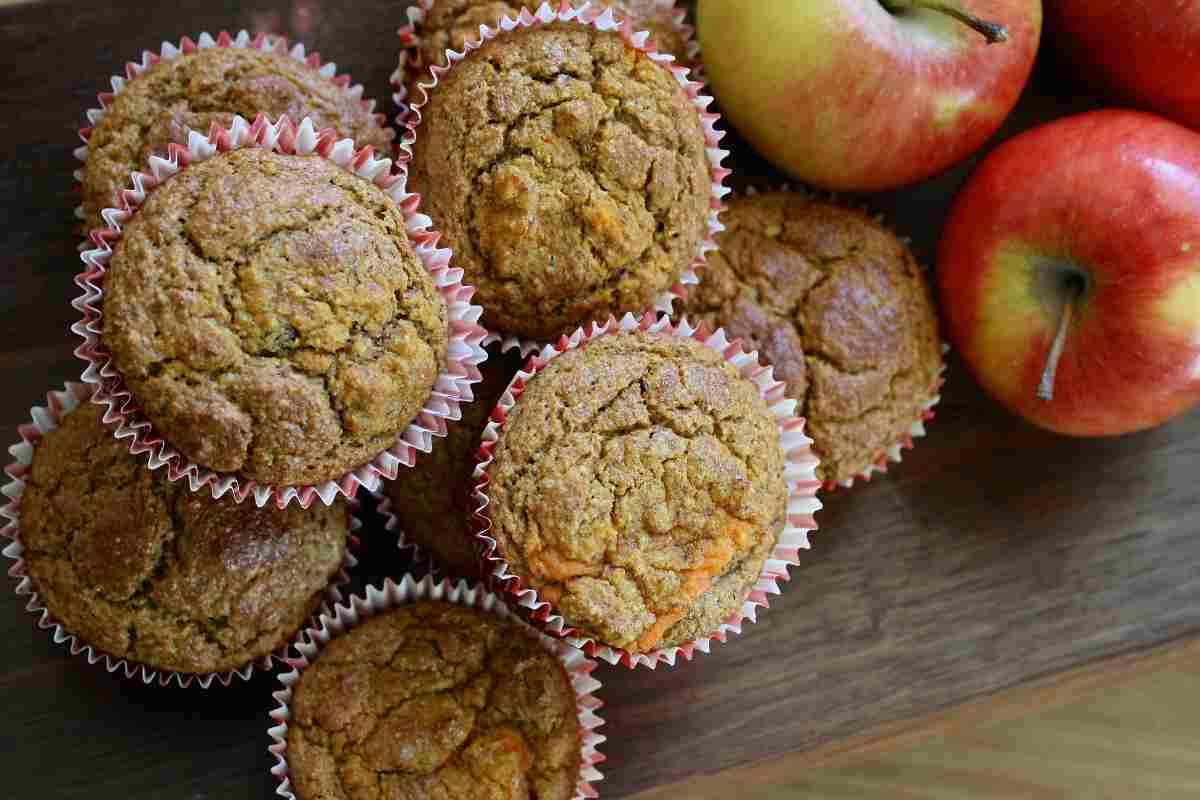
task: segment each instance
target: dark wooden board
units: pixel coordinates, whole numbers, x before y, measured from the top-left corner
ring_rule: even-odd
[[[813,549],[781,596],[743,636],[673,671],[603,671],[608,760],[602,795],[612,797],[780,754],[816,749],[1101,659],[1200,634],[1200,413],[1153,432],[1116,440],[1082,442],[1048,436],[1002,413],[953,362],[945,397],[929,437],[892,473],[857,489],[828,496]],[[121,0],[105,4],[39,4],[0,9],[0,391],[0,424],[10,432],[45,391],[80,371],[71,355],[75,254],[71,153],[84,110],[124,61],[179,34],[273,24],[290,33],[307,18],[304,40],[356,76],[390,113],[386,87],[404,3],[373,0],[335,5],[179,1],[166,6]],[[148,688],[70,657],[11,599],[0,604],[0,768],[8,779],[7,796],[136,800],[140,798],[264,798],[272,791],[265,730],[274,680],[266,676],[212,691]],[[928,258],[949,200],[966,173],[966,164],[936,182],[872,199]],[[1004,135],[1058,113],[1090,106],[1053,64],[1044,64]],[[372,580],[405,568],[382,533],[370,532],[361,579]],[[743,172],[737,184],[778,182],[778,178],[740,146],[733,163]]]

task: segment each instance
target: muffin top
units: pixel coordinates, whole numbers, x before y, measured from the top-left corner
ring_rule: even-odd
[[[817,476],[826,481],[843,481],[861,473],[902,438],[936,394],[942,358],[935,309],[925,273],[903,241],[863,212],[788,192],[774,192],[733,199],[722,219],[727,229],[718,239],[720,251],[710,255],[703,282],[689,295],[683,312],[743,340],[775,368],[775,377],[786,383],[788,396],[798,401],[797,414],[807,418],[806,430],[820,459]]]
[[[257,147],[226,152],[184,169],[149,194],[116,243],[104,282],[102,341],[149,420],[174,447],[204,467],[266,484],[313,484],[337,478],[394,444],[425,402],[447,360],[447,305],[407,238],[402,211],[378,187],[317,156],[283,155]]]
[[[712,180],[699,113],[669,71],[628,45],[620,35],[577,24],[559,23],[502,34],[475,51],[446,74],[422,111],[410,166],[410,187],[423,195],[423,205],[454,251],[468,283],[475,286],[489,328],[529,339],[548,340],[591,320],[647,307],[689,267],[707,233]]]
[[[482,432],[492,411],[523,361],[514,349],[503,354],[493,351],[479,368],[484,380],[473,387],[475,398],[473,402],[462,405],[462,420],[448,426],[447,437],[427,454],[419,453],[414,468],[401,471],[396,480],[387,483],[385,490],[392,501],[391,508],[407,540],[430,552],[450,574],[458,576],[479,576],[479,564],[472,536],[472,476]]]
[[[492,614],[437,601],[421,601],[374,617],[328,643],[296,682],[287,735],[287,759],[292,784],[299,800],[338,798],[345,800],[506,800],[533,797],[539,800],[568,800],[575,795],[582,745],[574,691],[563,665],[537,642],[526,628]]]
[[[102,408],[86,403],[69,414],[37,443],[20,506],[20,530],[25,568],[42,603],[66,630],[103,652],[157,669],[192,674],[228,671],[245,665],[285,645],[323,601],[328,584],[342,565],[349,531],[346,505],[279,508],[219,501],[188,490],[185,482],[169,482],[161,472],[150,472],[101,421]]]
[[[639,333],[603,336],[556,358],[531,380],[507,418],[489,471],[488,508],[499,553],[513,572],[557,607],[569,624],[609,645],[637,652],[678,645],[709,634],[739,610],[784,526],[788,492],[776,424],[756,386],[713,350],[696,341],[665,335]]]
[[[125,85],[95,125],[88,141],[88,158],[83,170],[82,202],[89,230],[104,226],[100,211],[117,205],[117,191],[130,187],[132,171],[146,171],[150,154],[164,152],[169,142],[185,143],[188,128],[206,134],[214,121],[227,128],[235,114],[253,120],[261,111],[273,119],[285,113],[297,122],[310,116],[319,129],[332,126],[341,137],[353,138],[359,146],[372,145],[380,152],[389,149],[393,133],[379,124],[358,99],[311,67],[284,54],[236,47],[211,47],[159,62]]]
[[[467,41],[478,40],[480,25],[497,28],[503,16],[516,19],[523,8],[532,4],[500,0],[436,0],[420,25],[420,63],[426,66],[446,66],[445,52],[449,49],[461,53]],[[610,5],[618,15],[631,17],[634,29],[651,33],[650,39],[659,51],[672,54],[677,65],[688,66],[687,40],[673,20],[673,8],[665,8],[655,0],[620,0],[619,2],[593,3],[593,7],[600,5]]]

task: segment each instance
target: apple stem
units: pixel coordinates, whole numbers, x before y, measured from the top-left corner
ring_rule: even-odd
[[[891,12],[923,8],[939,12],[959,21],[981,34],[989,44],[1008,42],[1009,36],[1007,28],[1003,25],[984,20],[969,13],[948,2],[941,0],[880,0],[881,4]]]
[[[1063,304],[1060,314],[1059,325],[1044,368],[1037,391],[1038,399],[1048,402],[1053,400],[1057,371],[1065,346],[1066,338],[1071,324],[1075,304],[1079,298],[1082,290],[1080,286],[1072,286]]]

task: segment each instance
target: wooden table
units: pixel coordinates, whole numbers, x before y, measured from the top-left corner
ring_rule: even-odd
[[[1115,440],[1079,442],[1042,433],[1001,412],[955,362],[932,433],[891,475],[827,498],[815,544],[783,595],[743,636],[673,671],[603,670],[608,758],[603,795],[616,798],[721,771],[728,785],[769,787],[772,774],[859,749],[1051,701],[1175,653],[1195,653],[1200,617],[1200,413],[1151,432]],[[0,237],[0,422],[10,433],[45,392],[80,373],[71,355],[72,276],[81,268],[75,250],[71,153],[83,113],[123,62],[163,40],[207,30],[272,27],[296,34],[356,76],[388,111],[387,85],[403,3],[367,0],[324,11],[309,3],[180,0],[150,5],[121,0],[104,4],[36,4],[0,9],[3,90],[0,94]],[[141,798],[264,798],[273,789],[265,730],[274,680],[267,676],[213,691],[148,688],[70,657],[11,599],[0,604],[0,764],[9,796],[137,800]],[[928,256],[949,199],[965,175],[965,166],[924,187],[871,199]],[[1056,113],[1090,106],[1053,64],[1043,64],[1005,135]],[[371,532],[361,578],[372,581],[404,569],[381,532]],[[778,179],[742,147],[738,148],[739,185]],[[692,796],[682,788],[655,796]]]

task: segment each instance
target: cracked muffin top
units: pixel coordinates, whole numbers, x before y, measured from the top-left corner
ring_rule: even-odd
[[[396,480],[388,482],[384,490],[392,500],[391,508],[407,540],[432,554],[443,567],[456,576],[479,576],[479,563],[472,535],[472,475],[476,462],[475,455],[490,414],[523,362],[516,350],[500,353],[493,351],[480,367],[483,381],[473,387],[475,401],[462,405],[462,420],[449,426],[447,436],[429,454],[419,453],[414,468],[401,471]]]
[[[447,363],[448,318],[446,304],[408,239],[402,212],[381,189],[320,157],[284,155],[257,147],[225,152],[180,171],[149,194],[116,243],[104,282],[102,342],[149,420],[172,446],[203,467],[266,484],[313,484],[337,478],[392,446],[422,407]]]
[[[318,128],[333,127],[341,137],[353,138],[358,146],[373,145],[378,152],[388,151],[394,133],[384,127],[346,90],[307,65],[284,54],[234,47],[211,47],[159,62],[125,85],[90,133],[87,161],[83,168],[82,203],[89,230],[104,226],[100,211],[117,205],[116,192],[131,187],[132,171],[146,171],[150,154],[163,153],[170,142],[185,142],[188,128],[206,134],[214,121],[227,128],[236,114],[252,121],[259,113],[266,113],[274,120],[286,113],[298,124],[303,117],[311,117]]]
[[[556,607],[568,624],[610,646],[637,652],[678,645],[712,633],[741,607],[784,526],[788,493],[776,423],[755,385],[713,350],[693,340],[655,334],[606,335],[559,356],[532,378],[508,416],[489,470],[489,514],[499,553],[514,573]]]
[[[409,186],[423,196],[423,207],[446,238],[485,312],[484,323],[491,329],[533,340],[550,340],[592,320],[646,308],[689,267],[706,235],[711,193],[711,175],[699,113],[669,71],[627,45],[619,34],[601,32],[583,24],[556,24],[504,33],[475,51],[445,75],[425,107],[412,149]]]
[[[294,505],[286,510],[220,501],[189,491],[185,482],[169,482],[161,472],[150,472],[102,422],[103,408],[87,403],[69,414],[36,444],[20,508],[20,530],[25,568],[43,605],[66,630],[101,651],[161,670],[200,675],[237,669],[285,645],[325,599],[326,588],[343,563],[349,529],[346,504],[315,505],[307,512]]]
[[[505,0],[436,0],[420,25],[420,63],[426,67],[446,65],[445,53],[449,49],[461,53],[467,41],[478,40],[480,24],[496,29],[503,17],[516,19],[523,7],[530,4]],[[634,29],[638,31],[649,31],[651,41],[659,51],[672,54],[677,65],[688,66],[687,39],[673,21],[673,8],[665,9],[655,0],[620,0],[620,2],[593,3],[593,7],[604,5],[611,6],[618,16],[631,16]]]
[[[496,615],[438,601],[423,601],[380,614],[329,642],[296,682],[287,735],[287,761],[293,788],[300,800],[511,800],[518,798],[568,800],[575,796],[582,745],[574,691],[563,665],[536,640],[528,629]]]
[[[905,245],[891,231],[862,212],[790,192],[773,192],[733,199],[721,219],[727,228],[718,238],[720,250],[709,257],[702,284],[691,293],[682,311],[691,319],[701,319],[756,348],[798,404],[797,415],[807,418],[806,430],[820,459],[817,476],[825,481],[844,481],[862,473],[905,435],[936,393],[942,359],[936,312],[925,272]]]

